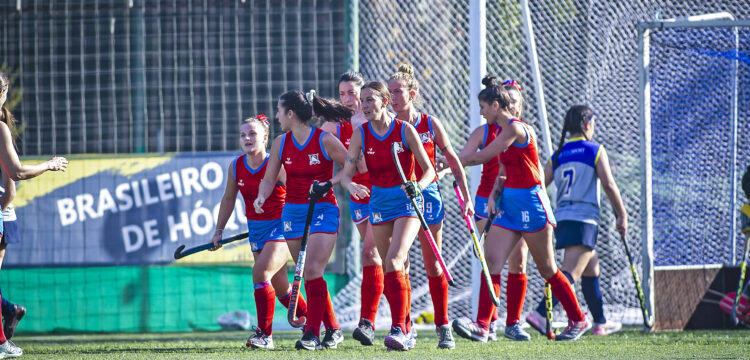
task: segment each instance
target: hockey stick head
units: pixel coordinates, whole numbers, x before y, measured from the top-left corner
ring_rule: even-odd
[[[321,183],[315,180],[312,185],[310,193],[310,199],[311,203],[315,203],[320,198],[326,195],[333,185],[332,185],[331,181],[327,181],[323,183]]]
[[[182,253],[186,246],[185,245],[181,245],[175,250],[174,255],[174,259],[179,259],[185,256],[187,255]]]
[[[400,177],[402,181],[402,183],[405,183],[409,180],[407,180],[404,172],[398,157],[398,151],[403,149],[401,143],[395,142],[391,144],[391,153],[393,158]]]

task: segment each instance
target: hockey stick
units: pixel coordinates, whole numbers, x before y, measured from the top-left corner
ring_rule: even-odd
[[[644,322],[644,326],[649,329],[653,327],[654,324],[653,319],[649,314],[647,309],[643,292],[638,275],[633,262],[633,259],[629,250],[629,247],[626,240],[624,236],[621,236],[621,239],[624,245],[633,277],[636,288],[637,294],[642,312]]]
[[[174,255],[174,259],[179,259],[195,253],[214,248],[214,244],[210,241],[209,243],[188,249],[183,251],[186,247],[185,245],[181,245],[175,250]],[[244,239],[248,237],[248,232],[244,232],[228,238],[222,239],[220,242],[222,245],[238,240]]]
[[[449,285],[453,286],[454,282],[432,235],[424,217],[414,197],[409,197],[422,226],[422,229],[428,240],[433,252],[441,267]],[[400,143],[394,142],[391,147],[392,156],[403,184],[407,184],[407,180],[399,160],[398,157],[398,151],[400,148]]]
[[[549,340],[555,340],[555,333],[552,329],[553,315],[553,305],[551,288],[551,284],[545,281],[545,286],[544,291],[545,299],[546,317],[545,327],[546,335]]]
[[[500,301],[496,294],[485,258],[475,231],[476,225],[473,218],[466,216],[464,218],[470,233],[472,237],[475,254],[481,263],[483,276],[485,280],[485,285],[488,286],[491,300],[495,306],[500,307]],[[461,209],[464,209],[464,202],[463,197],[459,189],[456,181],[454,181],[453,186],[457,196]]]
[[[736,316],[738,307],[742,293],[743,287],[743,283],[745,278],[746,270],[746,261],[748,254],[748,250],[750,250],[750,232],[746,233],[744,250],[741,264],[740,265],[740,276],[738,284],[738,289],[736,293],[732,309],[731,316],[732,321],[734,325],[738,325],[739,321]]]
[[[310,194],[310,201],[307,213],[296,266],[294,278],[290,295],[290,299],[287,316],[288,321],[292,327],[299,328],[305,326],[306,322],[306,317],[296,318],[296,312],[300,289],[300,285],[302,280],[306,256],[306,248],[314,211],[314,206],[319,198],[323,197],[332,187],[330,180],[321,186],[316,179],[313,184]]]

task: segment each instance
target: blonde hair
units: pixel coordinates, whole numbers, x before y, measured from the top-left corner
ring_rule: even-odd
[[[419,85],[414,75],[414,67],[407,63],[400,63],[397,67],[397,72],[393,73],[389,78],[389,80],[399,80],[403,82],[406,86],[409,91],[415,91],[415,97],[411,100],[416,104],[421,103],[421,101],[418,101],[419,97]]]

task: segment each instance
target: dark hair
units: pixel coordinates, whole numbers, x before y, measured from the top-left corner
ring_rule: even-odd
[[[497,101],[502,109],[508,109],[514,102],[513,95],[511,95],[511,91],[519,91],[512,85],[497,85],[497,78],[489,74],[482,79],[482,83],[486,87],[478,95],[478,99],[483,102],[490,104]]]
[[[390,93],[387,88],[382,82],[376,81],[372,81],[365,84],[362,88],[362,90],[369,89],[376,93],[379,97],[389,103],[391,97]]]
[[[291,90],[282,94],[279,98],[280,103],[286,110],[290,110],[295,113],[302,123],[308,123],[313,115],[313,110],[311,104],[303,93],[297,90]]]
[[[750,165],[749,165],[746,170],[742,178],[741,185],[742,183],[742,188],[745,194],[747,199],[750,200]]]
[[[17,135],[15,127],[16,120],[11,113],[7,107],[3,104],[0,110],[0,121],[4,122],[8,126],[13,138],[12,139],[14,147],[15,145],[15,139]],[[7,94],[9,91],[9,79],[5,73],[0,72],[0,98],[3,94]],[[7,104],[7,98],[6,101]]]
[[[557,163],[557,159],[559,156],[563,147],[567,133],[583,133],[583,126],[593,118],[594,114],[592,109],[585,105],[574,105],[570,107],[565,116],[562,132],[557,151],[553,154],[552,161],[555,166]]]
[[[364,77],[361,73],[354,71],[347,71],[341,75],[338,82],[339,84],[343,82],[353,82],[357,87],[361,88],[365,83]]]
[[[314,112],[316,116],[321,117],[326,121],[333,121],[338,122],[349,121],[354,114],[354,111],[350,109],[337,100],[323,98],[313,95],[313,99],[312,103]]]

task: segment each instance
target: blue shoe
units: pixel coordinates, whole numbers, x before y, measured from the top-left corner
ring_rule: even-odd
[[[592,325],[585,317],[584,320],[579,322],[571,321],[569,319],[568,325],[564,331],[558,335],[554,338],[559,341],[571,341],[578,340],[587,330],[591,329]]]
[[[509,339],[516,341],[527,341],[531,338],[529,334],[521,328],[519,320],[509,326],[506,326],[504,336]]]

